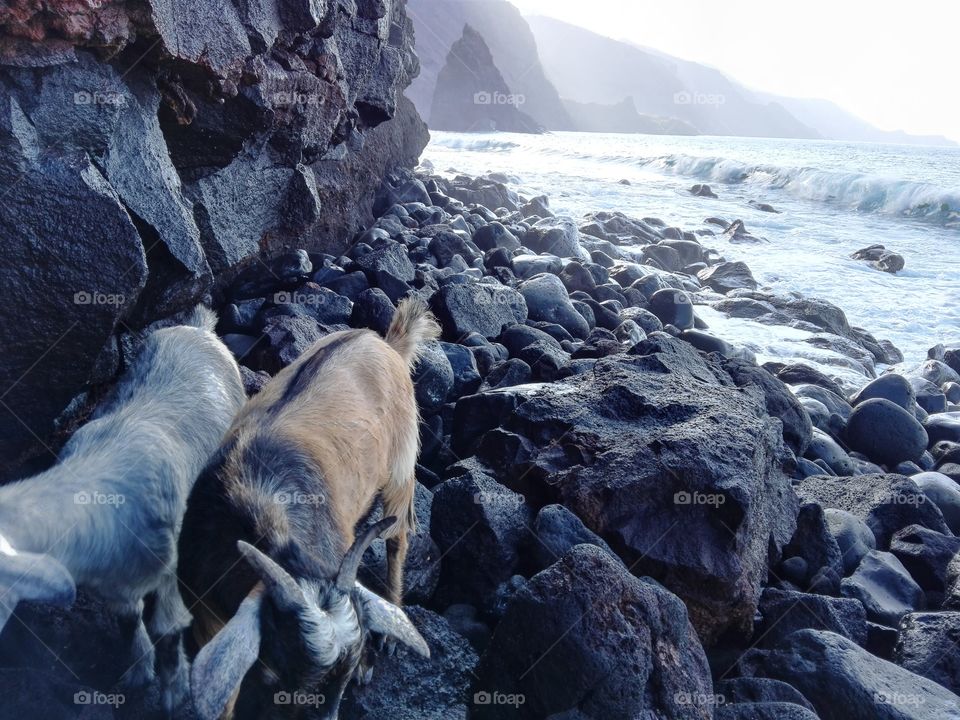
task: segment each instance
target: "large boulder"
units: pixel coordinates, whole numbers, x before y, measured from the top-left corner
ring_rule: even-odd
[[[744,662],[755,674],[781,680],[792,685],[812,703],[821,720],[942,720],[960,716],[960,698],[940,685],[871,654],[848,639],[830,632],[811,630],[800,630],[789,636],[776,651],[749,655]]]
[[[927,432],[911,413],[889,400],[874,397],[857,404],[847,423],[846,432],[846,441],[853,450],[861,452],[873,461],[889,467],[894,467],[901,462],[918,460],[928,445]]]
[[[445,338],[455,343],[474,331],[489,339],[497,337],[507,327],[527,320],[528,310],[524,298],[514,290],[500,285],[481,283],[444,285],[430,300],[431,309],[441,324]]]
[[[534,320],[555,323],[560,325],[576,338],[584,339],[588,336],[590,329],[586,320],[574,307],[560,278],[553,274],[543,273],[524,281],[519,288],[528,308],[530,318]]]
[[[762,619],[756,630],[756,644],[761,647],[775,646],[791,633],[800,629],[825,630],[839,634],[861,645],[866,645],[868,635],[867,618],[862,604],[855,599],[835,597],[813,593],[767,588],[762,595],[759,609]]]
[[[769,560],[793,535],[798,504],[781,466],[785,451],[778,424],[768,416],[762,390],[753,386],[738,388],[715,360],[705,358],[687,344],[658,332],[631,349],[632,356],[614,356],[596,361],[592,372],[511,394],[516,406],[493,433],[510,433],[528,450],[520,462],[503,463],[502,444],[480,442],[479,458],[492,467],[501,467],[500,479],[539,505],[560,501],[620,553],[637,572],[653,575],[684,599],[700,635],[708,643],[729,627],[750,628]]]
[[[889,627],[896,627],[902,616],[924,607],[925,597],[923,590],[911,577],[907,570],[895,556],[888,552],[870,551],[863,559],[855,572],[849,577],[842,580],[841,591],[844,597],[857,599],[863,604],[869,620]]]
[[[560,716],[598,718],[668,717],[675,720],[707,720],[713,716],[712,685],[705,655],[682,602],[651,579],[635,577],[605,551],[592,545],[578,545],[551,567],[534,576],[512,599],[478,666],[474,685],[475,703],[469,717],[475,719],[513,717],[535,719]],[[523,700],[506,708],[509,698]]]

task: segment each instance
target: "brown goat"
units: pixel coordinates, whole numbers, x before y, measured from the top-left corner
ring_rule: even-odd
[[[181,533],[179,575],[183,597],[194,613],[193,636],[199,649],[192,678],[195,701],[202,717],[217,717],[238,689],[233,705],[237,717],[292,717],[303,710],[275,700],[271,705],[267,691],[323,697],[322,716],[335,718],[345,684],[358,668],[367,631],[397,639],[428,655],[426,644],[400,609],[408,533],[414,529],[415,466],[419,450],[418,414],[410,372],[422,343],[438,334],[437,324],[419,299],[401,301],[385,340],[370,330],[350,330],[325,337],[279,374],[239,412],[219,451],[194,485]],[[354,530],[380,495],[388,520],[375,527],[387,536],[390,603],[356,583],[357,565],[374,532],[355,541]],[[263,667],[249,672],[258,658]]]

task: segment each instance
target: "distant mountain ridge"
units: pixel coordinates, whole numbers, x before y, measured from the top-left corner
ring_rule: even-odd
[[[428,124],[437,130],[462,128],[463,112],[456,123],[440,109],[454,87],[448,84],[437,98],[437,79],[449,61],[451,48],[463,36],[465,25],[474,29],[489,49],[495,71],[501,76],[519,109],[545,130],[577,130],[591,132],[636,132],[654,134],[703,134],[754,137],[824,139],[928,145],[956,145],[947,138],[882,131],[827,100],[791,98],[755,91],[711,67],[671,56],[656,50],[613,39],[546,16],[525,17],[508,0],[407,0],[407,12],[414,24],[421,73],[406,92]],[[467,125],[485,129],[490,108],[477,107],[478,121]]]
[[[909,144],[928,146],[956,146],[957,143],[942,135],[922,135],[910,134],[903,131],[886,131],[879,129],[833,102],[828,100],[816,98],[797,98],[752,90],[728,78],[719,70],[698,63],[677,58],[655,49],[630,43],[625,44],[676,65],[683,81],[709,85],[711,78],[719,77],[734,87],[745,97],[761,103],[775,103],[783,108],[803,124],[815,130],[825,139],[848,141]]]
[[[536,42],[529,27],[517,8],[503,0],[478,1],[474,0],[407,0],[407,13],[414,23],[417,53],[420,59],[420,74],[405,92],[430,126],[437,79],[448,60],[448,54],[454,43],[461,39],[466,25],[470,26],[482,37],[490,51],[495,65],[513,94],[522,98],[522,110],[544,127],[551,130],[575,130],[558,93],[546,76],[540,63]]]

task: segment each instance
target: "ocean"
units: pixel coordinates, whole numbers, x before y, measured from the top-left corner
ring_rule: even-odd
[[[548,194],[553,212],[580,218],[589,211],[618,210],[635,217],[655,217],[686,230],[706,229],[705,218],[742,219],[750,233],[770,241],[762,245],[732,245],[719,236],[701,238],[704,245],[718,249],[728,260],[745,260],[760,285],[778,292],[795,291],[832,302],[844,310],[850,322],[892,342],[904,353],[907,364],[920,362],[934,343],[960,343],[960,149],[803,140],[567,133],[537,135],[434,133],[424,156],[438,173],[458,172],[473,176],[497,171],[512,177],[511,187],[526,196]],[[807,345],[803,331],[733,319],[702,305],[696,309],[715,335],[755,352],[759,360],[801,360],[860,385],[864,379],[830,362],[831,352]],[[906,268],[894,276],[849,258],[855,250],[878,243],[906,258]],[[719,199],[692,196],[688,189],[695,183],[709,183]],[[751,206],[750,201],[771,204],[780,214],[765,213]]]

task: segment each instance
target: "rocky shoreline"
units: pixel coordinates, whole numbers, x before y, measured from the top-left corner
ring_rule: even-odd
[[[240,361],[249,394],[324,334],[352,326],[384,331],[400,298],[413,291],[428,301],[444,331],[415,371],[423,450],[418,468],[418,530],[407,561],[407,602],[434,655],[427,661],[403,652],[379,659],[372,683],[347,691],[342,718],[842,718],[960,718],[960,349],[935,347],[921,367],[878,374],[878,368],[903,360],[895,347],[850,324],[841,309],[818,299],[766,293],[743,262],[727,262],[708,246],[710,236],[616,213],[595,213],[578,222],[550,214],[548,198],[520,198],[500,176],[450,178],[404,171],[389,175],[374,203],[376,220],[341,257],[292,249],[249,266],[222,292],[219,332]],[[103,609],[88,601],[70,614],[28,607],[0,639],[5,696],[114,691],[107,670],[78,639],[97,632],[104,651],[118,632]],[[852,388],[802,363],[757,365],[750,352],[714,337],[695,311],[705,304],[734,316],[803,328],[847,358],[865,380]],[[151,693],[119,706],[53,711],[44,717],[147,717]],[[383,584],[385,557],[382,542],[368,553],[362,578],[374,590]],[[82,678],[65,677],[50,652],[90,671]],[[712,219],[721,232],[752,238],[741,224]]]

